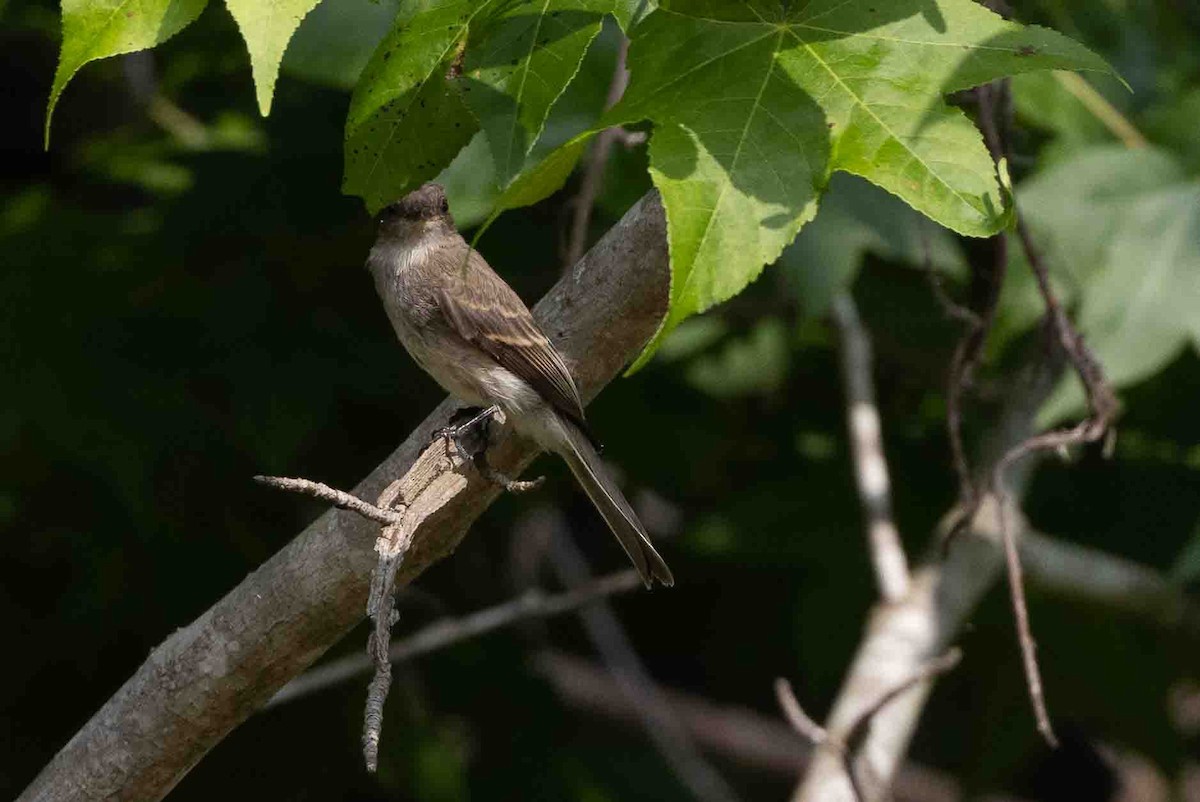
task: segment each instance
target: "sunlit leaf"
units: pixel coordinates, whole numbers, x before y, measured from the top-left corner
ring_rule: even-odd
[[[1004,198],[979,132],[961,111],[946,106],[942,95],[1010,74],[1049,68],[1109,69],[1100,58],[1055,32],[1010,23],[970,0],[880,2],[815,1],[785,14],[776,3],[670,0],[635,30],[630,56],[632,82],[622,102],[604,119],[609,125],[647,118],[657,123],[650,150],[652,175],[663,196],[668,218],[672,263],[671,303],[661,328],[632,369],[642,366],[667,332],[681,320],[737,293],[780,253],[815,211],[817,199],[833,169],[856,173],[895,194],[942,225],[964,234],[983,236],[1001,229],[1007,220]]]
[[[63,35],[61,51],[46,110],[44,133],[45,146],[49,145],[51,118],[63,90],[79,69],[90,61],[149,48],[165,41],[195,20],[204,9],[207,0],[62,0]]]
[[[226,0],[226,5],[236,21],[248,48],[256,90],[256,97],[260,111],[264,117],[269,114],[276,82],[283,54],[292,35],[303,19],[321,0]]]

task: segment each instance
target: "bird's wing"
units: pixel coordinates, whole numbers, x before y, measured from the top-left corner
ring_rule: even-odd
[[[464,270],[452,270],[450,279],[439,295],[438,302],[447,320],[460,336],[477,345],[503,366],[526,381],[549,403],[586,431],[583,408],[578,390],[562,357],[538,327],[527,307],[516,293],[496,274],[479,254],[472,250]]]

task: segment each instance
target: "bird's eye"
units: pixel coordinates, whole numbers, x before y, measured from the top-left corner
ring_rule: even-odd
[[[443,198],[441,202],[441,213],[448,213],[449,209],[448,200]]]

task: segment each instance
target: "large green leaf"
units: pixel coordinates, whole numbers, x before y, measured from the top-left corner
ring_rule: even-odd
[[[512,4],[497,15],[481,36],[472,36],[468,44],[464,80],[467,102],[486,132],[495,163],[496,178],[503,187],[523,168],[528,154],[539,137],[550,109],[574,77],[589,46],[600,30],[604,13],[612,10],[613,4],[574,0],[536,0]]]
[[[1092,147],[1021,186],[1017,197],[1062,294],[1078,307],[1077,324],[1116,387],[1128,385],[1155,373],[1191,343],[1200,348],[1200,184],[1167,154],[1152,149],[1130,150],[1115,146]],[[1083,409],[1083,392],[1076,379],[1065,382],[1042,410],[1042,423],[1054,423]],[[1032,322],[1032,311],[1022,318]]]
[[[479,127],[452,82],[474,18],[491,10],[496,0],[436,0],[426,5],[406,4],[371,58],[353,94],[346,124],[344,192],[361,196],[372,213],[406,191],[439,173],[470,140]]]
[[[816,1],[788,13],[767,0],[751,3],[716,0],[663,0],[658,11],[635,29],[630,56],[632,82],[625,96],[603,121],[611,125],[648,118],[657,124],[650,151],[652,175],[666,206],[672,259],[671,305],[658,333],[632,368],[639,368],[676,323],[737,293],[777,256],[815,212],[817,199],[833,169],[862,175],[950,229],[976,237],[997,232],[1008,220],[1004,199],[979,132],[963,113],[944,104],[943,95],[1006,75],[1049,68],[1109,69],[1100,58],[1055,32],[1012,24],[970,0]]]
[[[263,117],[269,114],[278,73],[283,54],[292,35],[303,19],[321,0],[226,0],[226,5],[237,23],[247,46],[250,57],[258,105]]]
[[[58,63],[47,106],[44,130],[44,142],[48,148],[51,120],[56,105],[66,85],[81,67],[91,61],[153,47],[177,33],[197,18],[208,0],[62,0],[63,39]]]

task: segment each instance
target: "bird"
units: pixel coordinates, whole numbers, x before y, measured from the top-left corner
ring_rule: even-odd
[[[627,554],[647,588],[656,582],[668,587],[674,584],[673,574],[651,542],[646,529],[604,465],[587,424],[580,394],[564,359],[540,328],[519,296],[458,233],[443,186],[429,182],[380,210],[377,234],[366,263],[399,341],[418,365],[452,396],[472,407],[499,408],[518,433],[531,439],[542,449],[560,455]]]

